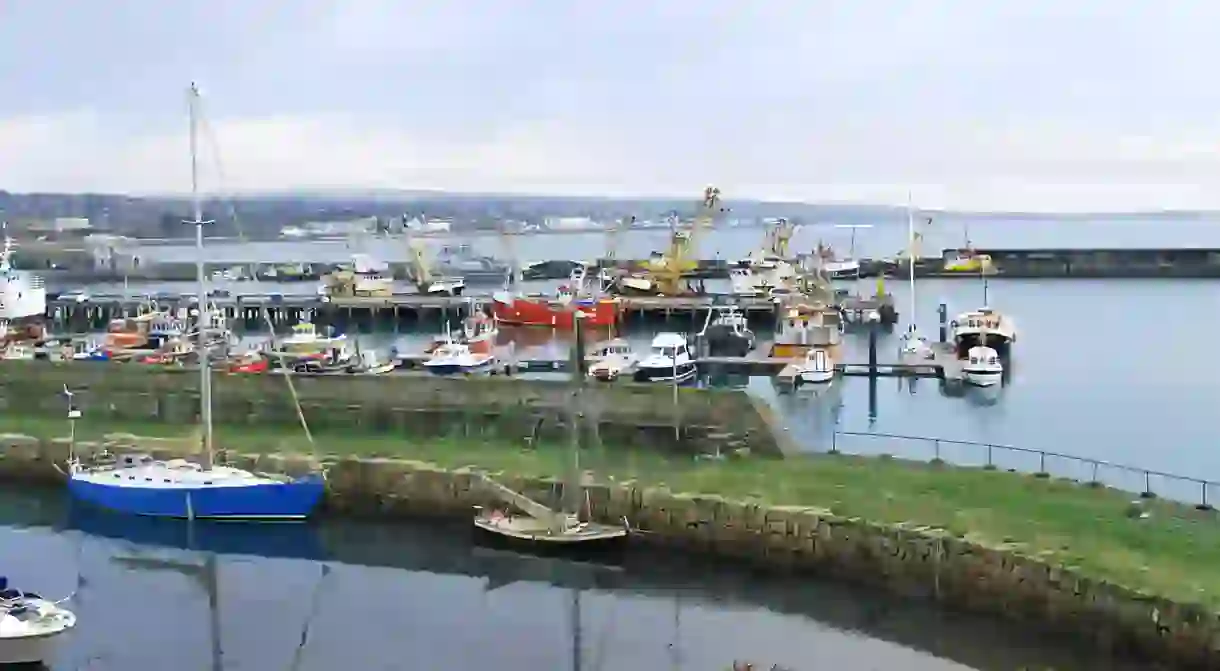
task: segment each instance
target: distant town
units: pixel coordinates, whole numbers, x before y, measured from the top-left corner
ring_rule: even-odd
[[[688,222],[695,212],[695,199],[622,199],[503,195],[456,194],[405,191],[312,195],[246,195],[229,200],[211,199],[205,203],[205,218],[217,221],[212,236],[264,240],[338,237],[368,233],[428,233],[581,231],[620,227],[640,228],[669,226],[673,220]],[[142,197],[106,194],[18,194],[0,190],[0,218],[18,240],[78,239],[95,234],[158,239],[189,237],[182,220],[189,218],[190,204],[185,197]],[[782,217],[801,224],[853,224],[902,223],[901,207],[847,204],[816,204],[738,200],[727,194],[728,211],[718,226],[758,226]],[[982,219],[1015,217],[1077,219],[1099,215],[1068,215],[944,212],[938,217]],[[1103,214],[1107,218],[1145,218],[1166,213]],[[1212,218],[1214,213],[1173,212],[1174,217]]]

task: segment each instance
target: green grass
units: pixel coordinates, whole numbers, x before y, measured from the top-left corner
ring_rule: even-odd
[[[1220,608],[1220,524],[1215,513],[1164,501],[1144,502],[1151,516],[1142,520],[1127,515],[1136,494],[1005,472],[915,463],[895,459],[824,455],[806,459],[699,462],[644,451],[585,450],[582,464],[618,481],[633,479],[647,485],[666,485],[675,491],[756,499],[775,504],[816,506],[878,522],[907,522],[943,528],[989,544],[1015,543],[1027,554],[1047,557],[1088,575],[1177,600]],[[429,461],[443,467],[475,466],[527,476],[559,476],[565,463],[564,450],[547,444],[531,450],[502,438],[456,437],[429,439],[347,432],[322,432],[315,436],[320,453],[391,456]],[[217,446],[244,452],[309,452],[309,447],[301,431],[244,426],[217,426]],[[164,437],[189,435],[191,427],[151,423],[107,423],[81,420],[77,437],[90,441],[112,431]],[[45,438],[67,434],[65,420],[0,417],[0,432],[18,432]]]

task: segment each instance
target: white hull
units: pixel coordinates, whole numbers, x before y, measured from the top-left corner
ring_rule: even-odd
[[[860,273],[860,265],[858,261],[845,261],[843,262],[831,262],[823,265],[823,272],[828,279],[853,279],[858,277]]]
[[[1003,375],[1002,370],[982,369],[963,369],[963,380],[969,384],[980,387],[989,387],[1001,384]]]
[[[53,659],[56,648],[70,630],[64,630],[54,634],[21,638],[0,638],[0,667],[11,664],[35,664]]]
[[[798,373],[797,378],[800,382],[807,383],[825,383],[833,381],[835,375],[834,371],[825,371],[803,370]]]
[[[673,366],[651,367],[641,366],[637,368],[634,374],[636,380],[640,382],[674,382],[681,383],[693,379],[697,374],[697,367],[692,363],[678,365],[676,378]]]

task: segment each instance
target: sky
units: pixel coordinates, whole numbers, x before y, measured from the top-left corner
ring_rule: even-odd
[[[343,0],[10,0],[0,3],[0,188],[12,191],[189,192],[186,87],[196,80],[204,93],[201,182],[208,192],[376,188],[609,196],[698,196],[705,185],[717,184],[727,198],[898,204],[973,210],[1084,211],[1220,208],[1220,91],[1213,67],[1220,62],[1220,4],[1193,0],[982,0],[771,0],[755,3],[702,0],[579,2],[552,0]]]

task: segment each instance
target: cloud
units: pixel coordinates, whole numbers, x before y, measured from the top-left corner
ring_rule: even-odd
[[[183,192],[189,184],[182,88],[193,77],[202,81],[225,171],[223,181],[207,160],[204,183],[214,190],[358,187],[624,195],[684,195],[715,181],[731,196],[903,203],[909,188],[922,205],[966,209],[1075,210],[1220,207],[1220,126],[1214,121],[1220,90],[1206,85],[1220,50],[1205,29],[1220,19],[1220,8],[1205,3],[1154,5],[1126,0],[1036,0],[1010,5],[936,0],[904,6],[876,0],[806,3],[785,0],[751,5],[681,0],[665,3],[432,3],[380,0],[153,3],[149,0],[116,0],[52,47],[32,38],[60,22],[67,0],[0,7],[0,80],[15,82],[0,103],[0,189]],[[40,68],[23,67],[36,54]]]

